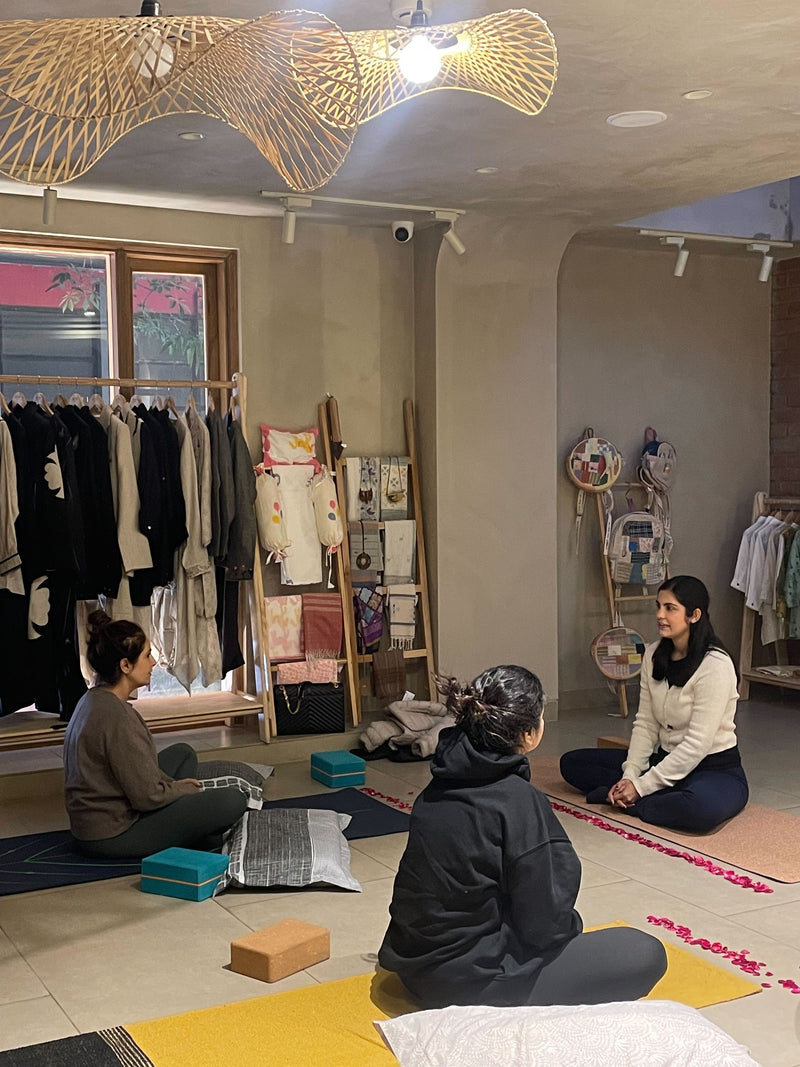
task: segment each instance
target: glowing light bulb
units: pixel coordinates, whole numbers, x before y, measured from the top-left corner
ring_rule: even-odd
[[[424,33],[419,33],[414,35],[407,45],[401,50],[398,56],[398,64],[403,77],[408,81],[418,84],[424,84],[434,79],[441,71],[442,59],[440,52],[436,49]]]
[[[175,59],[175,54],[171,45],[154,30],[150,29],[145,31],[141,36],[131,54],[129,62],[135,73],[144,80],[149,82],[160,81],[166,78],[172,70]]]

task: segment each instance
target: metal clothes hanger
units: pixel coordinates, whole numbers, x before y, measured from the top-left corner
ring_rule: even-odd
[[[47,400],[42,392],[38,391],[34,396],[33,400],[45,413],[52,416],[53,412]]]

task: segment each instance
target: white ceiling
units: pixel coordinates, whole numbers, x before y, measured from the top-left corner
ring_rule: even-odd
[[[759,8],[750,0],[569,0],[543,0],[539,11],[553,30],[559,50],[560,75],[551,102],[542,115],[530,119],[497,102],[470,93],[444,91],[424,95],[362,126],[340,171],[320,193],[331,196],[541,215],[574,221],[576,229],[603,225],[800,173],[800,7],[795,0],[773,0]],[[280,179],[245,137],[220,123],[197,115],[159,120],[131,133],[70,189],[73,195],[103,188],[117,194],[155,193],[201,198],[262,211],[259,189],[283,190]],[[4,0],[0,12],[4,19],[106,16],[138,13],[138,0],[109,6],[107,0]],[[307,7],[323,12],[346,30],[391,26],[389,0],[308,0]],[[271,0],[238,0],[213,7],[208,0],[163,0],[164,14],[221,14],[248,19],[287,6]],[[513,7],[503,0],[434,0],[434,21],[443,23]],[[628,130],[609,127],[605,120],[612,112],[652,108],[669,114],[661,126]],[[698,87],[714,90],[711,98],[691,103],[680,94]],[[176,139],[178,132],[189,129],[205,132],[205,141],[190,143]],[[480,176],[475,169],[489,165],[500,168],[496,175]]]

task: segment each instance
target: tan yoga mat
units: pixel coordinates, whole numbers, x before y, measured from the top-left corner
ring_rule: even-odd
[[[646,836],[651,836],[762,877],[786,883],[800,882],[800,817],[778,810],[751,803],[737,816],[709,834],[681,833],[652,825],[609,805],[588,804],[583,795],[562,780],[558,768],[558,760],[530,758],[533,784],[548,796],[597,815],[608,821],[630,826]]]

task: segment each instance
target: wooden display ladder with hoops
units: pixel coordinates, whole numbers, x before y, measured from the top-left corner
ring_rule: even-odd
[[[606,536],[607,518],[603,500],[604,494],[597,493],[595,499],[597,511],[602,575],[607,602],[609,622],[610,627],[618,626],[626,608],[647,604],[655,604],[657,594],[647,586],[635,586],[629,583],[623,585],[614,582],[609,559],[606,553]],[[615,681],[621,717],[626,719],[629,714],[626,680]],[[640,482],[621,482],[617,481],[609,491],[625,490],[626,497],[633,490],[647,491]],[[631,592],[635,587],[639,592]]]
[[[408,464],[409,517],[416,522],[416,574],[414,584],[417,597],[417,622],[415,647],[403,652],[405,660],[424,660],[427,690],[424,699],[436,700],[435,667],[432,640],[419,470],[416,446],[416,436],[412,401],[407,399],[403,408]],[[348,685],[354,725],[361,719],[360,668],[373,662],[372,653],[358,653],[354,611],[348,523],[344,521],[344,539],[337,556],[337,568],[342,592]],[[326,463],[335,474],[341,513],[346,519],[346,474],[337,400],[331,395],[325,404],[320,405],[319,412]]]

